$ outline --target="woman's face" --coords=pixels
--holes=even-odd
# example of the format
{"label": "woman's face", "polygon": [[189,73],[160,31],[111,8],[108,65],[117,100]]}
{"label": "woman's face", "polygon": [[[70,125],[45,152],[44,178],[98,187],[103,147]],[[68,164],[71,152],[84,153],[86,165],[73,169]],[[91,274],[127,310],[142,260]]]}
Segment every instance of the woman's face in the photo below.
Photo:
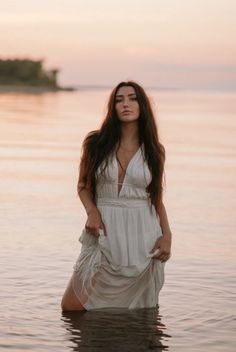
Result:
{"label": "woman's face", "polygon": [[139,117],[140,112],[139,105],[136,94],[135,89],[131,86],[123,86],[118,89],[118,90],[116,94],[115,101],[115,106],[117,114],[118,117],[120,121],[125,122],[131,122],[137,120]]}

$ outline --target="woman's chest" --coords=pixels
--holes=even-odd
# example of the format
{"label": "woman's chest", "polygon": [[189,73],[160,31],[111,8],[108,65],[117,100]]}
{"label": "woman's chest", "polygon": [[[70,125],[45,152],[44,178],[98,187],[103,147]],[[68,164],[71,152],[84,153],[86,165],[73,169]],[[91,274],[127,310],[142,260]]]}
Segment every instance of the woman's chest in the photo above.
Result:
{"label": "woman's chest", "polygon": [[128,160],[128,156],[126,155],[127,159],[124,159],[121,161],[122,165],[119,164],[119,161],[115,155],[109,158],[106,168],[102,171],[104,164],[99,167],[96,174],[96,178],[97,182],[110,182],[118,184],[122,181],[122,183],[133,185],[139,187],[147,187],[150,183],[152,178],[151,173],[145,160],[142,152],[138,151],[132,158]]}

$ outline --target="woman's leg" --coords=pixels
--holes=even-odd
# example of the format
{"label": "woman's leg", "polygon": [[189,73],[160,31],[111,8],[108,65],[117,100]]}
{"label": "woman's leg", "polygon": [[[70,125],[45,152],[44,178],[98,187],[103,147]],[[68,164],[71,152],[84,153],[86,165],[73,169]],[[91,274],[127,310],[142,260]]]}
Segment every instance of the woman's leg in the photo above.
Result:
{"label": "woman's leg", "polygon": [[85,310],[85,308],[84,308],[75,294],[72,285],[72,278],[71,278],[63,296],[61,303],[61,307],[63,311],[78,311]]}

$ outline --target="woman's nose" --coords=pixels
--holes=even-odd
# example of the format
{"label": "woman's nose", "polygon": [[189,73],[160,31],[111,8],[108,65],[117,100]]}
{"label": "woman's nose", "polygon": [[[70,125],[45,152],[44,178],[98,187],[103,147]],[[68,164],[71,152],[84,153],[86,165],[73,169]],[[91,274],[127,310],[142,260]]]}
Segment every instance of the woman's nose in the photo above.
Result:
{"label": "woman's nose", "polygon": [[124,99],[123,104],[124,106],[128,106],[129,104],[128,105],[128,100],[126,99]]}

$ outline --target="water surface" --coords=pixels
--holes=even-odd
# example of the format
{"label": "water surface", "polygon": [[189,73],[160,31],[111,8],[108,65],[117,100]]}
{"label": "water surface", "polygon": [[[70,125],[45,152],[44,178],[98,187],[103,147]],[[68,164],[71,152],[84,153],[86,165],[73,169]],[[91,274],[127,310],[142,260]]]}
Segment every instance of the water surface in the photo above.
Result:
{"label": "water surface", "polygon": [[0,93],[0,185],[1,189],[0,246],[1,250],[0,261],[1,288],[0,345],[2,351],[149,351],[235,351],[236,345],[235,290],[236,210],[236,94],[213,92],[172,92],[150,91],[156,113],[161,139],[166,148],[166,186],[164,200],[173,234],[173,251],[171,259],[166,265],[166,282],[161,292],[159,310],[149,309],[130,311],[117,309],[79,313],[61,313],[60,300],[72,272],[72,268],[80,249],[78,238],[86,220],[86,214],[76,194],[76,186],[81,144],[85,133],[100,126],[109,91],[86,90],[86,91],[39,94]]}

